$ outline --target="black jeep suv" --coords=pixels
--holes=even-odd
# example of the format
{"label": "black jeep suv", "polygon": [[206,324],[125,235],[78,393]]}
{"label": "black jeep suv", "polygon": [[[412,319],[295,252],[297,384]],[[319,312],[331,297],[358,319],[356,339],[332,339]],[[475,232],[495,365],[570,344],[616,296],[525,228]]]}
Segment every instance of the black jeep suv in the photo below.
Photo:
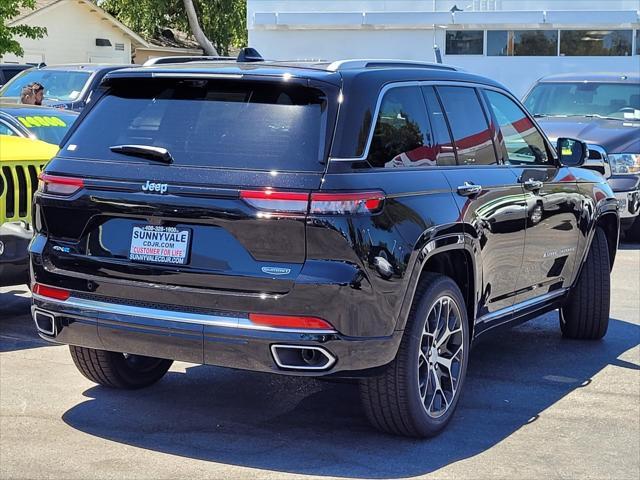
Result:
{"label": "black jeep suv", "polygon": [[174,360],[291,375],[358,378],[367,415],[381,430],[409,436],[431,436],[444,429],[459,402],[473,339],[502,325],[515,324],[559,307],[561,332],[569,338],[598,339],[606,333],[609,314],[609,278],[618,243],[619,220],[615,195],[599,173],[578,168],[588,154],[584,143],[560,138],[557,152],[519,102],[500,84],[444,66],[371,60],[327,64],[233,63],[175,65],[112,71],[43,174],[35,198],[37,234],[31,244],[33,316],[42,338],[69,345],[76,367],[95,383],[118,388],[141,388],[160,380]]}

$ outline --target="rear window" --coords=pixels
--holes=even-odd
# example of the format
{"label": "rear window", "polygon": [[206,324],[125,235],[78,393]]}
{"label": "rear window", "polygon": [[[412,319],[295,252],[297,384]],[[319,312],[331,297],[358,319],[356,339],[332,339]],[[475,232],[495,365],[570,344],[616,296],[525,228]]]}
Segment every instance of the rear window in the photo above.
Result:
{"label": "rear window", "polygon": [[112,152],[109,147],[119,145],[141,145],[165,148],[169,151],[177,165],[236,169],[305,171],[323,171],[328,141],[328,102],[325,94],[320,90],[286,82],[271,82],[204,80],[129,79],[116,83],[109,93],[99,101],[71,137],[65,151],[65,156],[149,163],[150,160]]}

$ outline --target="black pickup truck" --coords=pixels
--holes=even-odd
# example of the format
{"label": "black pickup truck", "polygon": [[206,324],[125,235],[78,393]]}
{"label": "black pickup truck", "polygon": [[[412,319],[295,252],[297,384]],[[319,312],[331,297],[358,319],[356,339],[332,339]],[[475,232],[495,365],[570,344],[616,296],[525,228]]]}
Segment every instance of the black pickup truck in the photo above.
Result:
{"label": "black pickup truck", "polygon": [[589,158],[583,167],[596,170],[603,174],[613,189],[620,206],[621,228],[629,240],[640,242],[640,73],[626,73],[563,74],[544,77],[536,83],[525,97],[524,104],[534,115],[551,140],[561,137],[572,137],[585,141],[589,147]]}

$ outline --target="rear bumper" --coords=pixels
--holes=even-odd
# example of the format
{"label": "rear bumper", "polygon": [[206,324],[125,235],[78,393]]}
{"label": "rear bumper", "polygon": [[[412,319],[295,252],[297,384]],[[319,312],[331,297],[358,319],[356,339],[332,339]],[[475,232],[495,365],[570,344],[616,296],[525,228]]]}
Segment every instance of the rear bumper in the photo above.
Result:
{"label": "rear bumper", "polygon": [[[43,313],[54,321],[52,325],[36,325],[42,338],[54,342],[110,351],[123,352],[195,363],[274,373],[309,376],[324,376],[329,375],[356,376],[366,370],[388,364],[395,357],[403,332],[396,332],[388,337],[364,338],[346,337],[335,331],[297,331],[252,325],[248,318],[219,312],[207,314],[125,305],[71,297],[66,302],[34,295],[32,310],[33,315]],[[297,368],[283,368],[273,353],[273,346],[292,346],[311,347],[322,350],[333,360],[323,368],[313,369]]]}
{"label": "rear bumper", "polygon": [[0,225],[0,286],[5,286],[29,283],[29,261],[28,246],[33,234],[33,232],[24,228],[21,224],[11,223]]}

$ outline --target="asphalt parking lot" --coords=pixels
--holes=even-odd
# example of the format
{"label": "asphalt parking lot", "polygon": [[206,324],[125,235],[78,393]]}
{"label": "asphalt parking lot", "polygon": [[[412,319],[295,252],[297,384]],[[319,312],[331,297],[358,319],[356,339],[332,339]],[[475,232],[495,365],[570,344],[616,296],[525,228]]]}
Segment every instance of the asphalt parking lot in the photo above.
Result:
{"label": "asphalt parking lot", "polygon": [[24,288],[0,288],[0,478],[279,478],[314,476],[349,478],[400,478],[404,477],[477,478],[583,478],[640,479],[640,245],[622,245],[613,274],[613,296],[610,329],[604,341],[596,343],[562,340],[555,312],[480,343],[472,353],[467,386],[456,416],[445,434],[425,442],[386,436],[371,429],[361,411],[356,386],[344,383],[329,383],[177,363],[163,380],[147,390],[132,392],[114,391],[93,385],[75,370],[66,346],[50,346],[38,338],[29,315],[29,294]]}

